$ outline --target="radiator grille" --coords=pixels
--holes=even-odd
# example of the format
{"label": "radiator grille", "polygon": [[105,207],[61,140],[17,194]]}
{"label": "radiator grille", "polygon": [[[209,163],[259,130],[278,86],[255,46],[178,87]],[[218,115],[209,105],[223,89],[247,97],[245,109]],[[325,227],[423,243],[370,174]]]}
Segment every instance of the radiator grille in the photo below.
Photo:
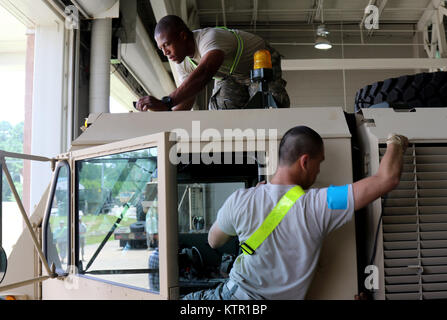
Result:
{"label": "radiator grille", "polygon": [[[447,299],[447,145],[415,144],[409,146],[404,156],[404,166],[400,184],[383,201],[383,218],[382,222],[384,259],[385,291],[385,298],[390,300],[397,299],[416,300],[429,299]],[[386,146],[380,146],[379,150],[381,158],[386,151]]]}

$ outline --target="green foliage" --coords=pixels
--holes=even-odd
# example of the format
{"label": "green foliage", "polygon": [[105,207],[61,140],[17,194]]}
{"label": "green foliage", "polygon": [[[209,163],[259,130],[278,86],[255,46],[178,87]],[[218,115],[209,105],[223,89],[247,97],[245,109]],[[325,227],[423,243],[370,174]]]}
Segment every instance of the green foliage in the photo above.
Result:
{"label": "green foliage", "polygon": [[25,123],[21,122],[14,126],[8,122],[4,121],[0,121],[0,149],[5,151],[21,153],[23,152],[23,140],[24,124]]}
{"label": "green foliage", "polygon": [[[104,158],[101,162],[87,160],[83,161],[79,175],[80,183],[84,188],[83,197],[90,205],[95,201],[99,203],[103,201],[104,197],[111,196],[109,198],[118,200],[121,194],[125,193],[144,192],[145,184],[151,180],[151,176],[156,167],[156,158],[149,159],[149,154],[143,154],[140,150],[138,154],[128,153],[116,155],[108,160]],[[129,160],[133,157],[141,157],[146,155],[147,159]],[[90,209],[88,213],[94,213]],[[121,157],[124,160],[117,160]]]}
{"label": "green foliage", "polygon": [[[21,122],[14,126],[10,123],[6,121],[0,121],[0,150],[9,151],[7,152],[23,153],[23,145],[24,123]],[[20,196],[22,195],[22,188],[21,177],[23,173],[23,160],[8,158],[6,160],[8,169],[14,182],[16,188]],[[3,173],[2,184],[3,182],[2,195],[2,201],[14,201],[14,198],[4,175]]]}
{"label": "green foliage", "polygon": [[[97,244],[101,243],[112,227],[117,221],[117,217],[109,215],[96,215],[98,216],[90,215],[86,215],[81,219],[85,224],[87,228],[86,235],[86,245]],[[128,227],[137,220],[129,217],[125,216],[124,217],[120,224],[117,224],[117,227]],[[111,241],[115,240],[113,236],[107,241]]]}

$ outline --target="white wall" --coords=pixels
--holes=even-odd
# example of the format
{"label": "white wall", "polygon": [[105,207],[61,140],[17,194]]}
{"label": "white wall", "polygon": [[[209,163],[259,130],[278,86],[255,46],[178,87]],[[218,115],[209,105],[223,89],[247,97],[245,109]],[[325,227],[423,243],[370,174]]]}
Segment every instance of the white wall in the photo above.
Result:
{"label": "white wall", "polygon": [[291,101],[291,107],[314,107],[330,106],[343,107],[345,111],[352,113],[354,110],[354,101],[356,92],[365,86],[385,79],[407,74],[414,74],[416,70],[350,70],[345,72],[346,94],[346,108],[345,105],[345,91],[343,83],[343,71],[334,71],[295,71],[283,72],[283,77],[287,82],[286,88]]}
{"label": "white wall", "polygon": [[[343,70],[319,71],[283,71],[283,77],[287,82],[287,90],[291,100],[291,107],[318,106],[343,106],[347,112],[354,112],[354,101],[356,92],[365,86],[389,78],[409,74],[413,74],[424,71],[412,69],[400,70],[346,70],[343,75]],[[382,39],[373,41],[366,38],[367,45],[343,45],[336,45],[328,51],[318,50],[308,45],[297,45],[293,46],[275,45],[276,49],[283,55],[283,59],[342,59],[346,59],[409,58],[426,57],[420,50],[420,46],[400,45],[374,45],[380,43],[386,43],[392,40]],[[409,44],[416,40],[411,36],[403,36],[399,39],[393,38],[392,43]],[[351,38],[344,43],[360,44],[360,38]],[[302,41],[309,44],[313,39],[307,39]],[[334,43],[341,43],[341,39],[335,39]]]}

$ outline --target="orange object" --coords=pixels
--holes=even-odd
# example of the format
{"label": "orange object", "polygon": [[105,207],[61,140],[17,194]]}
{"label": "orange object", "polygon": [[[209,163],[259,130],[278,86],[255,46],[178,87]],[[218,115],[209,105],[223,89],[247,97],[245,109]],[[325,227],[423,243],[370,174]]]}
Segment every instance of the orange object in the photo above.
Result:
{"label": "orange object", "polygon": [[18,300],[14,297],[16,296],[8,295],[5,297],[5,300]]}
{"label": "orange object", "polygon": [[254,69],[262,69],[260,68],[268,69],[272,69],[272,64],[270,52],[268,50],[262,49],[264,50],[259,50],[255,52],[254,57]]}

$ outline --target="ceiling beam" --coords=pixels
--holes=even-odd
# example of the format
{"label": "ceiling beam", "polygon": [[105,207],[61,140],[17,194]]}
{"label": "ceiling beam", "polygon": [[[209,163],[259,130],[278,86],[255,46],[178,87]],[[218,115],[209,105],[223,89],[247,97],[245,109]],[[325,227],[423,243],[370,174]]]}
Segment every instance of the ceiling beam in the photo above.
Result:
{"label": "ceiling beam", "polygon": [[55,23],[64,22],[66,14],[61,15],[50,3],[46,1],[26,0],[0,0],[0,5],[3,7],[15,17],[28,28],[32,29],[39,25],[45,26],[54,24]]}
{"label": "ceiling beam", "polygon": [[[447,15],[447,10],[444,6],[446,2],[439,0],[432,0],[428,5],[426,10],[421,17],[417,25],[418,30],[423,30],[424,44],[424,48],[429,58],[435,58],[438,52],[441,58],[447,58],[447,45],[446,34],[444,26],[443,19],[444,15]],[[430,40],[428,27],[432,26],[431,33],[431,38]]]}
{"label": "ceiling beam", "polygon": [[436,39],[437,35],[435,32],[432,36],[431,40],[430,40],[427,26],[423,32],[423,36],[424,48],[429,58],[435,58],[436,56]]}
{"label": "ceiling beam", "polygon": [[442,58],[446,58],[447,56],[447,45],[446,34],[444,26],[443,19],[444,14],[440,11],[438,10],[434,16],[433,17],[433,26],[434,26],[433,30],[437,35],[437,41],[438,49],[439,53]]}
{"label": "ceiling beam", "polygon": [[154,15],[157,21],[161,19],[163,17],[169,14],[174,14],[175,10],[172,1],[168,0],[150,0],[150,4],[151,4]]}
{"label": "ceiling beam", "polygon": [[441,0],[432,0],[428,5],[426,9],[423,13],[421,17],[418,22],[417,27],[418,30],[423,30],[427,25],[431,24],[433,17],[433,16],[440,6],[441,6],[442,2]]}
{"label": "ceiling beam", "polygon": [[[257,10],[259,14],[281,15],[288,14],[300,14],[311,13],[317,11],[317,9],[313,8],[292,9],[263,9]],[[427,8],[421,7],[388,7],[383,10],[386,12],[413,12],[417,11],[424,12],[428,9]],[[363,13],[364,9],[354,8],[324,8],[325,13]],[[221,9],[200,9],[199,12],[200,15],[209,15],[222,14]],[[252,15],[252,9],[232,9],[227,11],[227,15],[228,13],[235,14]]]}
{"label": "ceiling beam", "polygon": [[373,70],[396,69],[438,69],[447,67],[447,59],[412,58],[392,58],[390,59],[282,59],[282,63],[281,66],[283,71],[295,71],[318,70]]}

